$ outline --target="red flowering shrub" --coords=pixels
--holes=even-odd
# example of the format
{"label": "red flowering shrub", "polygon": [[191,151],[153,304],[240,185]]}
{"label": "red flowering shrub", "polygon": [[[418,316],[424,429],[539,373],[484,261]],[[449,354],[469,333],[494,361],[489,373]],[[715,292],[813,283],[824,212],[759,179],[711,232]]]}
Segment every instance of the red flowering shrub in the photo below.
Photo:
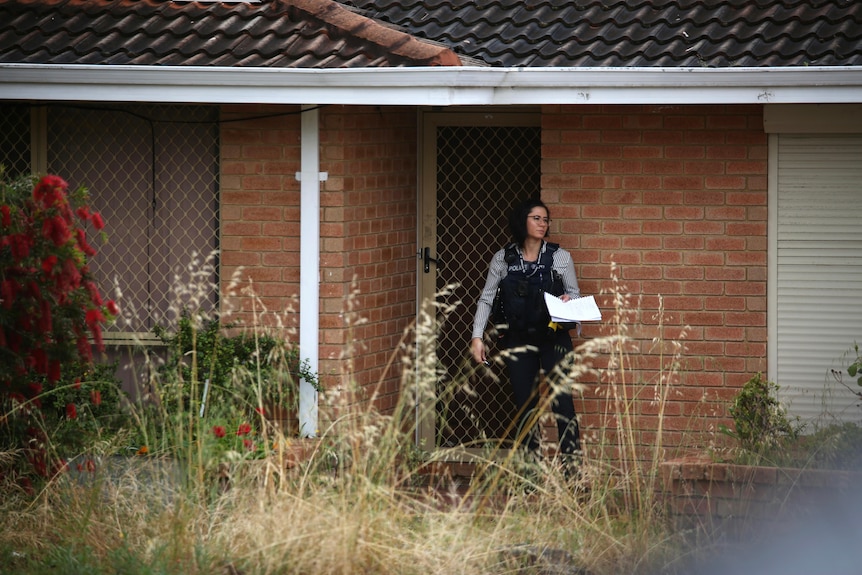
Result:
{"label": "red flowering shrub", "polygon": [[[64,179],[53,175],[7,182],[0,167],[0,449],[21,452],[30,464],[29,473],[45,477],[67,467],[51,436],[59,423],[84,419],[84,407],[89,415],[95,409],[106,408],[106,394],[117,400],[119,391],[107,386],[97,386],[89,379],[98,371],[94,366],[91,340],[102,351],[102,328],[118,311],[115,302],[103,300],[89,269],[88,258],[97,252],[87,241],[85,227],[89,225],[98,230],[103,227],[102,218],[87,207],[88,194],[83,188],[71,193]],[[9,469],[0,468],[0,479]],[[86,389],[81,389],[81,381],[86,381]]]}

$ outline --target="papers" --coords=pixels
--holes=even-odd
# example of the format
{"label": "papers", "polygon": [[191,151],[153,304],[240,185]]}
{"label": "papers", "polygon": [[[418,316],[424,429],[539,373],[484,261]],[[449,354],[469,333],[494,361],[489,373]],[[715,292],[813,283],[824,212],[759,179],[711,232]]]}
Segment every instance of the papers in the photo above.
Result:
{"label": "papers", "polygon": [[560,323],[575,322],[601,321],[601,313],[595,302],[594,296],[587,296],[563,302],[560,298],[544,292],[546,305],[552,321]]}

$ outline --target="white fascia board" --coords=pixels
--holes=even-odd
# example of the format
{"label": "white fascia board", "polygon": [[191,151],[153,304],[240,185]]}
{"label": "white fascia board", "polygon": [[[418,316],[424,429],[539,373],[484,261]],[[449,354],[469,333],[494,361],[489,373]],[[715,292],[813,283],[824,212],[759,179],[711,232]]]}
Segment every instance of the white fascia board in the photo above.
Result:
{"label": "white fascia board", "polygon": [[464,67],[337,69],[247,68],[0,64],[0,100],[209,103],[214,104],[241,103],[452,106],[461,105],[555,104],[731,104],[862,103],[862,67],[713,68],[504,68]]}

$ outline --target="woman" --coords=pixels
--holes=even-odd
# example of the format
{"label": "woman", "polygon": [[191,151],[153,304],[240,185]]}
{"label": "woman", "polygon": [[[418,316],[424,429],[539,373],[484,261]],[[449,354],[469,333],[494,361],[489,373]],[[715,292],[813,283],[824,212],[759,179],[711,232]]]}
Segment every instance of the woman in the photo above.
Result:
{"label": "woman", "polygon": [[[471,348],[474,361],[487,364],[488,358],[483,336],[499,287],[507,324],[502,338],[503,348],[509,351],[504,355],[519,416],[519,429],[528,434],[527,446],[530,451],[538,452],[539,442],[534,431],[523,428],[537,419],[535,413],[539,398],[537,393],[540,368],[550,379],[554,374],[554,369],[573,348],[567,327],[550,322],[542,292],[547,291],[566,301],[580,296],[572,258],[567,251],[545,240],[549,233],[550,217],[548,207],[539,199],[530,199],[518,206],[510,216],[509,223],[513,243],[495,253],[490,263],[486,284],[478,301],[472,333]],[[560,453],[567,459],[580,451],[579,430],[571,394],[563,392],[553,398],[552,407],[558,423]],[[562,382],[552,382],[551,389],[566,389]]]}

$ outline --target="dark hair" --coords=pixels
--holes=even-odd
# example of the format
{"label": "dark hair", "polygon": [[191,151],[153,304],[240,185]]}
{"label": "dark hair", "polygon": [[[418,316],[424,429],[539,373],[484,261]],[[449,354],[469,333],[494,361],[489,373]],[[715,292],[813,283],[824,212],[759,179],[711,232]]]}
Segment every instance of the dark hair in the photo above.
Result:
{"label": "dark hair", "polygon": [[[531,198],[521,203],[510,213],[509,220],[509,226],[513,241],[519,246],[523,246],[525,240],[527,236],[527,217],[534,208],[539,207],[544,208],[550,219],[550,212],[546,205],[538,198]],[[545,235],[547,236],[549,232],[548,228]]]}

